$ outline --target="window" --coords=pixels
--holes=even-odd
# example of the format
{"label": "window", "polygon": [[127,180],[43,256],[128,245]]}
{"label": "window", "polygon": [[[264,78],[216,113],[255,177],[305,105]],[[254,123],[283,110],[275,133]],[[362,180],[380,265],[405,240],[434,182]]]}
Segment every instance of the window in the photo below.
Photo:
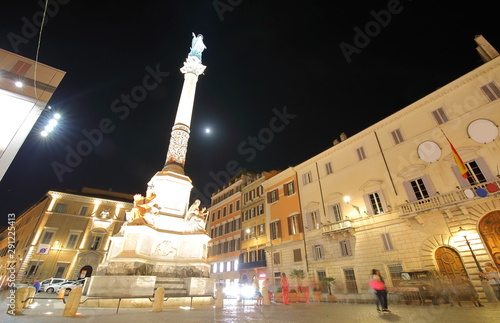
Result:
{"label": "window", "polygon": [[437,124],[440,125],[448,121],[449,121],[449,119],[446,114],[443,108],[441,107],[431,112]]}
{"label": "window", "polygon": [[279,252],[275,252],[274,254],[273,252],[273,264],[276,265],[280,265],[281,263],[281,259],[280,254]]}
{"label": "window", "polygon": [[412,183],[411,184],[413,191],[417,198],[417,200],[419,200],[430,197],[429,196],[429,195],[422,179],[421,178],[410,182]]}
{"label": "window", "polygon": [[90,236],[89,246],[89,250],[99,250],[101,246],[101,243],[103,239],[103,234],[101,233],[93,233],[91,237]]}
{"label": "window", "polygon": [[487,181],[476,161],[466,162],[465,164],[469,172],[468,173],[469,175],[467,179],[471,185],[477,184],[478,183],[482,183]]}
{"label": "window", "polygon": [[400,285],[401,277],[401,273],[403,270],[402,265],[400,264],[391,264],[387,266],[389,270],[391,280],[394,287],[398,286]]}
{"label": "window", "polygon": [[321,245],[314,245],[313,248],[313,256],[314,260],[317,260],[324,259],[324,253],[323,246]]}
{"label": "window", "polygon": [[325,164],[326,172],[327,175],[331,174],[332,173],[333,173],[331,162],[329,162]]}
{"label": "window", "polygon": [[224,217],[228,214],[226,214],[227,212],[227,208],[225,206],[223,209],[223,217]]}
{"label": "window", "polygon": [[284,187],[284,195],[287,196],[291,195],[295,193],[294,185],[294,181],[292,181],[283,185]]}
{"label": "window", "polygon": [[268,193],[268,195],[267,197],[268,203],[273,203],[277,201],[278,201],[279,197],[278,189],[276,189]]}
{"label": "window", "polygon": [[307,219],[308,225],[307,229],[309,230],[313,230],[318,229],[321,227],[321,224],[318,211],[316,210],[308,213],[307,214]]}
{"label": "window", "polygon": [[236,210],[236,211],[240,210],[240,202],[238,199],[236,202],[236,208],[235,206]]}
{"label": "window", "polygon": [[344,274],[346,285],[347,293],[352,293],[357,294],[358,292],[354,270],[351,268],[345,268],[344,270]]}
{"label": "window", "polygon": [[42,244],[50,244],[55,232],[53,231],[45,231],[42,238],[40,242]]}
{"label": "window", "polygon": [[296,214],[289,217],[288,218],[288,227],[289,235],[293,235],[304,232],[303,231],[303,226],[301,216],[300,214]]}
{"label": "window", "polygon": [[312,176],[311,172],[308,172],[302,175],[303,182],[303,185],[306,185],[312,182]]}
{"label": "window", "polygon": [[499,98],[500,98],[500,90],[496,84],[494,83],[496,82],[491,82],[486,85],[481,87],[481,89],[484,93],[488,99],[489,101],[493,101]]}
{"label": "window", "polygon": [[265,224],[259,224],[257,228],[258,230],[258,235],[260,236],[265,235]]}
{"label": "window", "polygon": [[257,194],[258,196],[262,196],[263,194],[263,187],[261,186],[260,185],[257,189]]}
{"label": "window", "polygon": [[54,209],[54,212],[62,213],[66,213],[67,205],[68,204],[62,203],[57,203]]}
{"label": "window", "polygon": [[384,233],[382,234],[381,235],[382,241],[384,248],[385,251],[393,251],[395,250],[393,245],[392,238],[390,234],[391,233]]}
{"label": "window", "polygon": [[220,214],[221,216],[220,208],[217,212],[217,220],[221,219],[220,218]]}
{"label": "window", "polygon": [[365,155],[364,147],[360,147],[356,149],[357,154],[358,158],[359,162],[360,161],[366,158],[366,153]]}
{"label": "window", "polygon": [[281,228],[280,221],[279,220],[271,223],[270,224],[270,231],[271,239],[276,239],[281,238]]}
{"label": "window", "polygon": [[343,220],[343,216],[341,210],[340,204],[338,202],[337,204],[331,205],[328,207],[330,212],[330,217],[334,222],[338,222]]}
{"label": "window", "polygon": [[341,251],[341,255],[344,256],[351,256],[352,254],[350,246],[349,240],[340,240],[339,243]]}
{"label": "window", "polygon": [[76,233],[71,233],[68,238],[66,245],[66,248],[71,249],[75,249],[76,246],[79,238],[80,234]]}
{"label": "window", "polygon": [[89,207],[87,206],[82,206],[79,213],[80,216],[85,216],[87,214]]}
{"label": "window", "polygon": [[383,213],[385,212],[384,209],[383,197],[381,191],[377,191],[366,195],[365,198],[365,202],[367,205],[367,212],[371,215]]}
{"label": "window", "polygon": [[468,175],[467,179],[463,178],[459,172],[456,165],[452,166],[452,169],[461,187],[467,187],[481,183],[495,180],[495,176],[491,172],[488,166],[482,157],[479,157],[471,161],[465,162],[464,163],[468,170]]}
{"label": "window", "polygon": [[327,277],[326,275],[326,271],[322,270],[318,270],[317,273],[318,282],[319,280],[321,283],[321,290],[323,293],[327,293],[329,292],[329,288],[327,282],[326,283],[323,279]]}
{"label": "window", "polygon": [[261,203],[258,207],[258,215],[260,215],[264,214],[264,205],[262,204]]}
{"label": "window", "polygon": [[248,218],[254,218],[255,216],[255,208],[251,208],[250,211],[250,217]]}
{"label": "window", "polygon": [[400,129],[397,129],[391,132],[391,133],[393,140],[395,144],[398,144],[404,141],[404,139]]}
{"label": "window", "polygon": [[301,249],[294,249],[293,252],[294,262],[301,262],[302,260]]}
{"label": "window", "polygon": [[281,272],[274,272],[274,286],[281,286],[281,276],[282,276]]}
{"label": "window", "polygon": [[255,190],[251,190],[250,193],[250,200],[253,200],[255,197]]}

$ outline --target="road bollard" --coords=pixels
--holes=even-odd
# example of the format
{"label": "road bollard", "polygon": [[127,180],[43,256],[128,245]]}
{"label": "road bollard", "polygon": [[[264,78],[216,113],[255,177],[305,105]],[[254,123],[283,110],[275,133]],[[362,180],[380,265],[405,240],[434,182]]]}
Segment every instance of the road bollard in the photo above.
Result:
{"label": "road bollard", "polygon": [[71,316],[76,316],[76,312],[77,312],[82,294],[82,286],[77,286],[79,287],[76,287],[71,291],[67,300],[65,308],[62,316],[68,317]]}
{"label": "road bollard", "polygon": [[223,308],[224,295],[223,294],[223,287],[221,283],[217,284],[217,296],[215,304],[216,309],[217,308]]}
{"label": "road bollard", "polygon": [[61,288],[58,293],[57,298],[64,298],[65,296],[66,290],[63,288]]}
{"label": "road bollard", "polygon": [[[28,289],[28,291],[26,299],[34,297],[34,296],[36,293],[36,288],[34,287],[27,287]],[[33,301],[33,299],[29,299],[24,303],[23,308],[27,308]]]}
{"label": "road bollard", "polygon": [[16,290],[14,296],[15,301],[14,304],[14,309],[13,307],[9,305],[7,312],[7,314],[14,315],[18,315],[22,313],[24,306],[24,305],[23,301],[27,299],[28,295],[29,292],[28,287],[21,287]]}
{"label": "road bollard", "polygon": [[152,310],[154,312],[161,312],[163,307],[164,289],[163,287],[159,287],[161,288],[157,288],[154,294],[154,298]]}

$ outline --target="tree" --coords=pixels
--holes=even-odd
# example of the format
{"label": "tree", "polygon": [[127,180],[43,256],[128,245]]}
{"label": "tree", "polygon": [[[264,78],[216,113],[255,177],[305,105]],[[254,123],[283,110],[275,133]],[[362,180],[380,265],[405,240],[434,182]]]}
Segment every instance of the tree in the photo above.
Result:
{"label": "tree", "polygon": [[291,278],[296,280],[298,285],[298,292],[300,293],[302,292],[301,281],[301,280],[305,278],[305,275],[303,270],[301,269],[293,269],[291,272]]}
{"label": "tree", "polygon": [[324,277],[323,279],[322,277],[322,282],[327,285],[328,289],[329,295],[332,295],[332,290],[333,284],[335,280],[335,278],[331,277]]}

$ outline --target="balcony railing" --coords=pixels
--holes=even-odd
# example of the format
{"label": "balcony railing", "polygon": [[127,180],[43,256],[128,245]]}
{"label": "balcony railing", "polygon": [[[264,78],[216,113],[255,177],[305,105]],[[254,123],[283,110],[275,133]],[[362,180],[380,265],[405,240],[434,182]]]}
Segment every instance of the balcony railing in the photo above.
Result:
{"label": "balcony railing", "polygon": [[[500,187],[500,180],[494,180],[496,181],[487,182],[474,185],[470,187],[469,196],[466,195],[467,188],[453,191],[443,194],[438,194],[434,196],[416,201],[400,205],[398,207],[401,213],[401,217],[409,217],[429,210],[441,208],[462,203],[468,201],[481,198],[476,194],[476,189],[480,188],[487,189],[487,184],[494,184],[498,187]],[[487,195],[496,195],[500,193],[500,191],[489,193]]]}
{"label": "balcony railing", "polygon": [[323,226],[323,232],[326,233],[336,232],[351,229],[352,227],[352,222],[349,220],[344,220],[342,221],[341,221],[330,224]]}

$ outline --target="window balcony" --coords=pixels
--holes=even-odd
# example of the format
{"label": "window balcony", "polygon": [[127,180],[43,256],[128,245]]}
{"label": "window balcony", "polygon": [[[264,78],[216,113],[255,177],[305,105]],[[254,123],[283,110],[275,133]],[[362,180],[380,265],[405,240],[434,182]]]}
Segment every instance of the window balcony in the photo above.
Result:
{"label": "window balcony", "polygon": [[352,223],[352,221],[348,220],[345,220],[337,222],[326,225],[323,226],[323,233],[333,233],[352,229],[353,228]]}
{"label": "window balcony", "polygon": [[456,205],[464,204],[471,201],[480,199],[485,197],[481,197],[477,194],[476,190],[481,188],[488,192],[486,197],[495,196],[499,195],[500,191],[490,192],[491,187],[500,187],[500,180],[494,180],[496,181],[486,182],[474,185],[468,188],[456,190],[442,194],[437,194],[431,197],[415,201],[400,205],[397,207],[399,210],[402,218],[412,217],[419,214],[428,212],[432,210],[437,210]]}

